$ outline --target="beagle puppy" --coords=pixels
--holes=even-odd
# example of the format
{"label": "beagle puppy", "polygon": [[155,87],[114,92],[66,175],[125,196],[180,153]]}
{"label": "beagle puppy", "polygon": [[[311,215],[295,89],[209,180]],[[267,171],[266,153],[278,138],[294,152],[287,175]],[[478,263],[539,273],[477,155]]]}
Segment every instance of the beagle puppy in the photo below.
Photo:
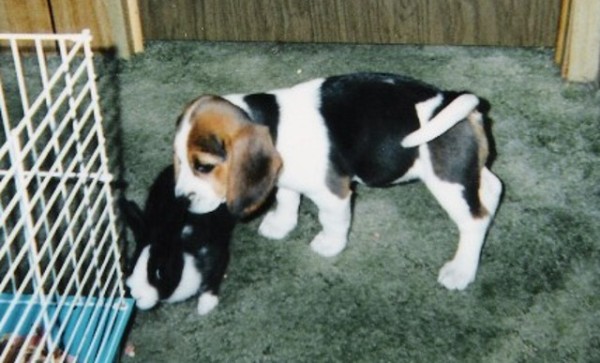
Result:
{"label": "beagle puppy", "polygon": [[201,96],[187,105],[179,119],[174,140],[174,155],[176,167],[176,195],[190,198],[190,211],[201,214],[211,211],[224,202],[234,214],[244,215],[257,209],[276,185],[276,204],[259,225],[259,234],[272,239],[282,239],[296,227],[301,194],[316,203],[322,229],[310,243],[312,249],[322,256],[335,256],[345,248],[351,221],[351,204],[352,184],[356,182],[375,187],[382,187],[417,179],[422,181],[457,225],[460,235],[456,254],[440,270],[438,280],[445,288],[462,290],[474,281],[485,236],[499,203],[503,188],[500,180],[487,167],[490,140],[483,123],[490,104],[470,93],[441,90],[431,85],[400,75],[377,73],[355,73],[311,80],[288,88],[259,93],[221,96],[209,95]]}

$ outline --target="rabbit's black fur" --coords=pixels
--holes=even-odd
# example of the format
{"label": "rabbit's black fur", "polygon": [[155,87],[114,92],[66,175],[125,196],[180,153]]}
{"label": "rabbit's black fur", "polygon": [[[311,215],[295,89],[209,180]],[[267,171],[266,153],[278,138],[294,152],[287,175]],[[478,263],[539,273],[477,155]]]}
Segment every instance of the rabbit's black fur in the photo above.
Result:
{"label": "rabbit's black fur", "polygon": [[136,300],[138,307],[145,309],[151,308],[160,300],[170,302],[180,301],[200,292],[198,311],[203,314],[211,310],[218,301],[217,295],[229,261],[229,247],[236,220],[229,212],[224,204],[212,212],[204,214],[193,214],[188,211],[189,202],[184,198],[176,198],[174,192],[174,168],[171,164],[161,172],[151,186],[143,212],[136,203],[122,198],[119,204],[126,223],[130,227],[136,241],[136,248],[134,259],[127,282],[132,295]]}

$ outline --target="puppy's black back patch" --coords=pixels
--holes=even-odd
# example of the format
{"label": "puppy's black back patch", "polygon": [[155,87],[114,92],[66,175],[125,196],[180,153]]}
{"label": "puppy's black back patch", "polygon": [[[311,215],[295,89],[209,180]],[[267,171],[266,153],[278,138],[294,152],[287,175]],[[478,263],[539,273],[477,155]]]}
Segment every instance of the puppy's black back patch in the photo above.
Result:
{"label": "puppy's black back patch", "polygon": [[436,96],[441,91],[434,87],[413,79],[397,75],[381,73],[359,73],[326,78],[321,87],[321,111],[328,129],[331,142],[330,159],[336,172],[342,175],[357,176],[367,184],[374,186],[386,185],[399,178],[412,166],[417,154],[417,148],[405,149],[399,144],[402,139],[420,126],[415,107],[416,104]]}

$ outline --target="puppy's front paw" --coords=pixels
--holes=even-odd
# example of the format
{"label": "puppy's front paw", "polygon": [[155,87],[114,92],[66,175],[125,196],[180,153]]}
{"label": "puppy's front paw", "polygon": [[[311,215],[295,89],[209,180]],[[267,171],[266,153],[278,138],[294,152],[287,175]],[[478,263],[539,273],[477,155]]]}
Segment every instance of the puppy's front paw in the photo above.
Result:
{"label": "puppy's front paw", "polygon": [[274,211],[269,211],[266,215],[260,225],[259,229],[259,233],[263,236],[272,239],[282,239],[288,235],[295,227],[297,222],[297,217],[294,215],[288,215],[284,213],[277,213]]}
{"label": "puppy's front paw", "polygon": [[321,255],[325,257],[333,257],[337,255],[345,248],[346,244],[346,239],[339,239],[329,238],[325,236],[323,232],[320,232],[312,241],[310,244],[312,250]]}
{"label": "puppy's front paw", "polygon": [[218,305],[218,300],[219,302],[218,296],[215,295],[209,292],[205,292],[199,297],[197,310],[199,315],[205,315],[209,313],[211,311]]}
{"label": "puppy's front paw", "polygon": [[469,284],[475,280],[477,265],[473,266],[474,264],[462,261],[453,260],[447,262],[440,270],[438,277],[438,282],[448,289],[451,290],[464,290]]}

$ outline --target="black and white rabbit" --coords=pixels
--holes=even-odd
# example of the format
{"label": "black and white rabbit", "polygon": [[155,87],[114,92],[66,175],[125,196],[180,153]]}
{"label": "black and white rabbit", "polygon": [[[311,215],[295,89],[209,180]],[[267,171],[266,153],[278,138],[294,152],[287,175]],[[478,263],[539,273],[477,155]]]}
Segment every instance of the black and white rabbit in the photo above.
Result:
{"label": "black and white rabbit", "polygon": [[184,198],[177,198],[174,193],[174,168],[172,164],[163,170],[155,180],[149,191],[144,211],[134,202],[122,198],[119,204],[126,222],[132,231],[136,241],[135,264],[126,282],[132,296],[136,301],[136,306],[141,309],[150,309],[160,301],[171,302],[181,301],[199,293],[198,314],[205,315],[218,305],[218,291],[225,274],[229,259],[229,248],[231,237],[236,221],[224,204],[214,211],[206,214],[193,214],[188,211],[189,202]]}

